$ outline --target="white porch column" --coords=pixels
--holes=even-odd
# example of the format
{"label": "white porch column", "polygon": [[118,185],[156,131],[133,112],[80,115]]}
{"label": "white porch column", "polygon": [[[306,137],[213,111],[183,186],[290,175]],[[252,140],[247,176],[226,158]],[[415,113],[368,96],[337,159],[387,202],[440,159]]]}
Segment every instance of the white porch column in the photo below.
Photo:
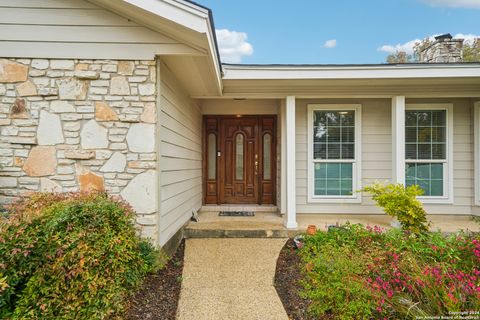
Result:
{"label": "white porch column", "polygon": [[392,98],[392,182],[396,183],[405,184],[405,96],[396,96]]}
{"label": "white porch column", "polygon": [[280,143],[281,149],[281,165],[280,182],[281,180],[280,187],[280,214],[285,215],[287,211],[287,201],[286,197],[287,191],[287,170],[286,159],[287,155],[286,148],[286,101],[282,99],[280,107],[280,121],[281,145]]}
{"label": "white porch column", "polygon": [[295,145],[296,141],[295,116],[295,107],[296,103],[295,96],[286,96],[285,113],[286,139],[286,144],[285,148],[286,152],[286,185],[287,183],[286,192],[287,208],[285,218],[285,226],[289,229],[294,229],[298,227],[296,216],[296,150]]}

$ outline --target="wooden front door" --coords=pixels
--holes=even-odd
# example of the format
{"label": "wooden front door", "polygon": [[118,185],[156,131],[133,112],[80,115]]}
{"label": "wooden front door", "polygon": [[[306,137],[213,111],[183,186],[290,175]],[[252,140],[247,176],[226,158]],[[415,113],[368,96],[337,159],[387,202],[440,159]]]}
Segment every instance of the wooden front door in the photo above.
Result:
{"label": "wooden front door", "polygon": [[206,116],[204,120],[204,150],[205,204],[275,204],[276,150],[276,116]]}

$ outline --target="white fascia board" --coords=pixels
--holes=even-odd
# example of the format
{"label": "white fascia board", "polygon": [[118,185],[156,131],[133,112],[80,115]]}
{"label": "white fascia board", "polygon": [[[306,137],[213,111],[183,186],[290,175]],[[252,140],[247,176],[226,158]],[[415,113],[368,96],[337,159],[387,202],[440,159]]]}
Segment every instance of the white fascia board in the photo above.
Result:
{"label": "white fascia board", "polygon": [[167,0],[121,0],[124,2],[142,9],[163,18],[184,26],[199,33],[208,33],[208,20],[209,18],[207,10],[186,2],[185,1]]}
{"label": "white fascia board", "polygon": [[423,64],[417,66],[413,65],[399,66],[380,65],[376,66],[239,66],[223,65],[224,80],[274,80],[319,79],[359,79],[428,78],[476,77],[480,77],[480,64],[468,65],[427,65]]}

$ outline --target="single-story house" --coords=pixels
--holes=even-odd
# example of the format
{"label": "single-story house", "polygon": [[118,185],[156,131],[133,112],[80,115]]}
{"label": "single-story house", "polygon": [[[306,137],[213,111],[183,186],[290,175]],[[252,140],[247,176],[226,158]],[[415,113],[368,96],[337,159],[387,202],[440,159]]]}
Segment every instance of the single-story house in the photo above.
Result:
{"label": "single-story house", "polygon": [[35,191],[70,191],[104,190],[129,202],[137,212],[142,234],[163,247],[202,206],[248,205],[270,207],[285,216],[285,228],[297,229],[297,214],[381,214],[371,200],[355,191],[376,180],[420,185],[426,193],[421,198],[430,214],[475,215],[480,214],[480,63],[457,63],[461,45],[455,39],[439,38],[423,56],[430,63],[358,65],[233,65],[220,63],[211,10],[190,1],[180,0],[0,0],[0,202],[4,204]]}

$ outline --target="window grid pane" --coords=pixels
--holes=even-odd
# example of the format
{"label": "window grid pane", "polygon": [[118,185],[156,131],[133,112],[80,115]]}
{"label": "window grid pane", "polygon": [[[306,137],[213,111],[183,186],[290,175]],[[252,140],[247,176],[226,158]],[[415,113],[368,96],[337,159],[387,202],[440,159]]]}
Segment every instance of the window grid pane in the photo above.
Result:
{"label": "window grid pane", "polygon": [[424,194],[422,196],[444,196],[443,179],[443,163],[406,163],[406,186],[414,185],[418,185],[424,190]]}
{"label": "window grid pane", "polygon": [[405,143],[406,145],[405,156],[407,160],[415,160],[419,159],[426,160],[430,159],[441,160],[446,160],[446,110],[423,110],[421,111],[406,111],[405,122]]}
{"label": "window grid pane", "polygon": [[315,163],[314,168],[314,196],[350,196],[353,192],[353,163],[339,163],[329,162],[327,163]]}
{"label": "window grid pane", "polygon": [[313,114],[314,118],[313,135],[313,151],[314,159],[355,159],[355,111],[351,110],[347,111],[314,111]]}

